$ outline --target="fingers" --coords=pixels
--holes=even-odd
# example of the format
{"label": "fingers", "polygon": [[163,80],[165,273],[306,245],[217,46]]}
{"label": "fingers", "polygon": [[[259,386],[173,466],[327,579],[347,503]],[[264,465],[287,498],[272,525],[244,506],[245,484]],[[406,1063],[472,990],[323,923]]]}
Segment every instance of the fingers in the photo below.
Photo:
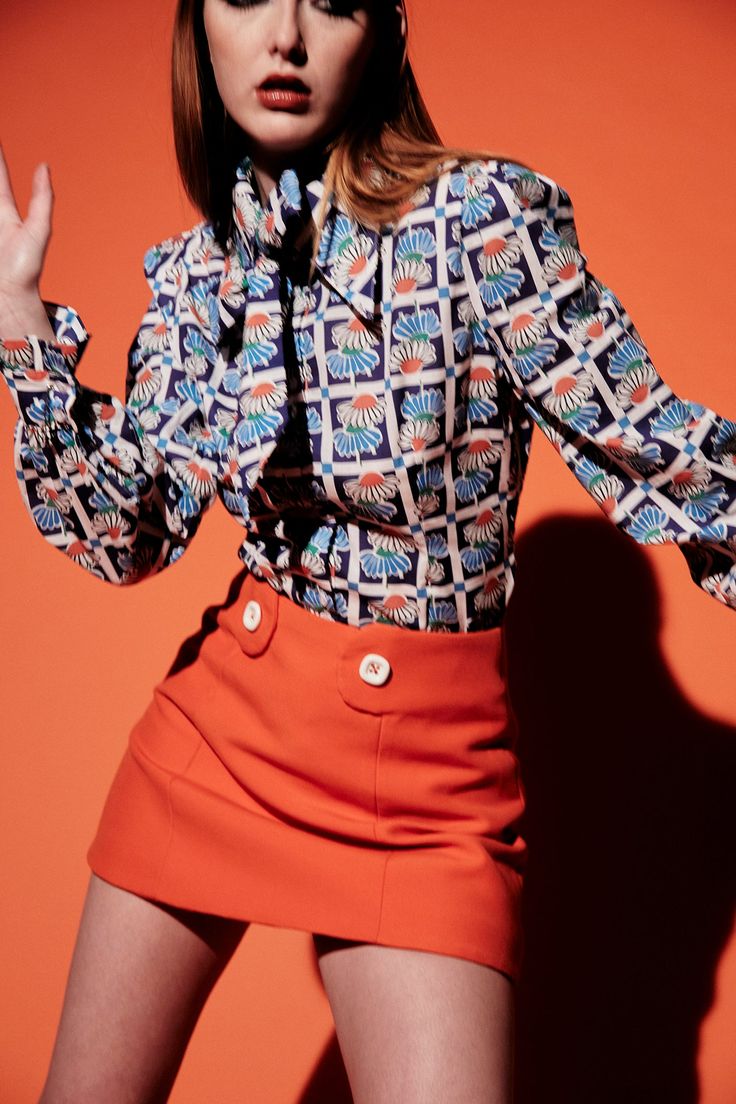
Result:
{"label": "fingers", "polygon": [[48,165],[44,164],[37,166],[33,176],[32,189],[26,222],[26,229],[37,241],[44,241],[50,236],[53,201],[53,193]]}
{"label": "fingers", "polygon": [[[44,163],[37,165],[33,175],[31,195],[24,227],[33,240],[44,250],[50,235],[53,204],[53,192],[48,165]],[[7,166],[3,152],[0,146],[0,217],[18,223],[22,223],[13,191]]]}

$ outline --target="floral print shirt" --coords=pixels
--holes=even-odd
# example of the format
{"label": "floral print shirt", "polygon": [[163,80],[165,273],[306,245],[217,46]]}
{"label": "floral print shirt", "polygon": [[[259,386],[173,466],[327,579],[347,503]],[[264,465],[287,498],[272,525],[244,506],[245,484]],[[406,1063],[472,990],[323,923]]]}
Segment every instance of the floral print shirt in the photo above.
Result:
{"label": "floral print shirt", "polygon": [[696,583],[718,600],[736,609],[736,422],[673,394],[654,368],[642,338],[614,293],[589,271],[577,240],[571,198],[553,179],[508,161],[447,162],[391,224],[374,231],[351,220],[330,195],[313,273],[293,245],[323,197],[323,183],[286,170],[262,205],[249,157],[238,168],[233,189],[234,232],[223,249],[207,221],[150,249],[143,262],[153,297],[129,353],[124,402],[78,383],[74,371],[89,337],[75,310],[47,303],[56,340],[0,341],[0,363],[19,413],[13,445],[21,495],[42,536],[100,580],[129,585],[174,563],[193,539],[205,511],[218,496],[245,532],[238,554],[248,569],[314,613],[356,626],[377,621],[420,631],[475,631],[499,625],[513,586],[515,517],[535,424],[609,519],[641,544],[678,544]]}

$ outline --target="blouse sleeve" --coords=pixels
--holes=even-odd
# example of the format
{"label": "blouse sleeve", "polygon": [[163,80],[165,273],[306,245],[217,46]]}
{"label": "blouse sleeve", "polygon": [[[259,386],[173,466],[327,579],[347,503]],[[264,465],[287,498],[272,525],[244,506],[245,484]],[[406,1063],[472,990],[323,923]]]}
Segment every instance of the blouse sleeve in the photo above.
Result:
{"label": "blouse sleeve", "polygon": [[534,422],[550,440],[588,493],[618,527],[642,544],[675,543],[683,553],[694,582],[724,604],[736,609],[736,423],[701,404],[675,395],[655,369],[642,338],[618,297],[586,267],[587,257],[579,249],[571,199],[550,177],[504,162],[495,173],[481,168],[469,188],[481,202],[465,203],[457,235],[475,322],[476,339],[493,355]]}
{"label": "blouse sleeve", "polygon": [[67,306],[44,304],[56,339],[52,342],[30,335],[19,341],[0,340],[0,365],[18,413],[14,438],[14,459],[21,497],[40,535],[96,577],[117,584],[131,584],[162,570],[182,555],[216,493],[216,471],[201,412],[201,396],[197,380],[204,342],[192,343],[192,357],[183,363],[178,351],[180,309],[185,285],[187,236],[166,240],[147,252],[144,265],[153,296],[129,351],[124,401],[77,382],[75,371],[90,337],[77,313]]}

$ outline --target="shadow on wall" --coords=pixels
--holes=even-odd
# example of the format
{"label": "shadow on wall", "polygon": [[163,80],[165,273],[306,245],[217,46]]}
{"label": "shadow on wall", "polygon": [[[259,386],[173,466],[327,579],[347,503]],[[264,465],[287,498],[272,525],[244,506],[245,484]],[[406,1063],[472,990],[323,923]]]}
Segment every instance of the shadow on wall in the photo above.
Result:
{"label": "shadow on wall", "polygon": [[[700,714],[683,696],[666,666],[659,646],[660,606],[656,581],[639,547],[605,520],[570,517],[545,519],[519,540],[517,586],[506,617],[511,693],[519,724],[519,753],[527,799],[522,832],[530,845],[524,895],[525,956],[517,995],[516,1104],[697,1104],[697,1060],[700,1024],[711,1004],[717,964],[731,930],[736,887],[736,730]],[[297,1104],[351,1104],[351,1093],[334,1033]],[[184,643],[173,668],[192,662],[205,635],[214,628],[217,605],[206,610],[200,631]],[[232,579],[225,605],[236,597],[243,572]]]}
{"label": "shadow on wall", "polygon": [[682,695],[666,666],[659,646],[660,612],[657,583],[638,545],[603,520],[562,517],[542,521],[519,540],[517,588],[507,614],[510,688],[520,727],[519,753],[527,797],[523,832],[530,846],[524,900],[525,955],[518,993],[517,1104],[694,1104],[698,1100],[697,1061],[699,1026],[711,1004],[717,964],[731,929],[736,888],[736,730],[700,714]]}

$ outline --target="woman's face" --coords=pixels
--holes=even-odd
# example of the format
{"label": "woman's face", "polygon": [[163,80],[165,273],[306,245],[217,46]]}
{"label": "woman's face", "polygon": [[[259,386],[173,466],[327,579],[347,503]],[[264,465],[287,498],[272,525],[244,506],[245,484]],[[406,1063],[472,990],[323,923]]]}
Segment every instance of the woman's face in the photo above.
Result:
{"label": "woman's face", "polygon": [[249,149],[256,163],[275,166],[318,143],[338,128],[351,104],[374,46],[373,0],[356,3],[351,0],[204,0],[204,21],[215,78],[222,101],[230,115],[249,138]]}

